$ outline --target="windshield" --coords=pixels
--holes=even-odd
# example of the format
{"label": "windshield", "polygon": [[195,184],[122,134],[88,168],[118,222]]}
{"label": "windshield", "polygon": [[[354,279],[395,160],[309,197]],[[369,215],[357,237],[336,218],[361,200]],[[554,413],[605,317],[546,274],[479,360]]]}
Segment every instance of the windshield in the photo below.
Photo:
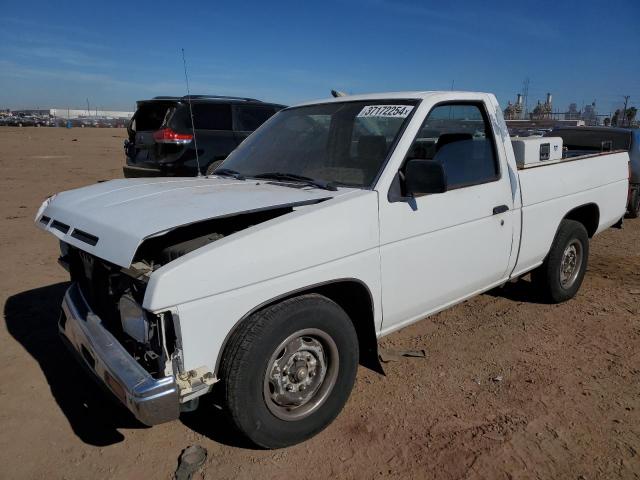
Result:
{"label": "windshield", "polygon": [[359,187],[371,186],[383,165],[391,148],[415,107],[417,100],[371,100],[367,101],[327,103],[288,109],[278,113],[246,139],[224,162],[219,168],[247,177],[264,176],[275,173],[299,176],[330,183]]}

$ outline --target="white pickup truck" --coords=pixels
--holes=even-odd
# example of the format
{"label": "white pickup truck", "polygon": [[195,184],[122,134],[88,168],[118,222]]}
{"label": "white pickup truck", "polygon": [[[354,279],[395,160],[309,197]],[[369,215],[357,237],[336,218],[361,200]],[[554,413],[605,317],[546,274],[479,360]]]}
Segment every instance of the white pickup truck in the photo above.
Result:
{"label": "white pickup truck", "polygon": [[211,176],[199,178],[115,180],[58,194],[44,201],[35,223],[60,239],[61,263],[70,271],[72,283],[64,298],[59,330],[72,351],[142,422],[150,425],[178,418],[180,412],[195,408],[202,394],[213,391],[239,431],[258,446],[275,448],[297,443],[321,431],[337,416],[350,394],[359,362],[377,367],[377,338],[532,271],[532,282],[552,303],[568,300],[576,294],[586,270],[590,237],[620,222],[625,212],[629,173],[627,152],[612,152],[564,159],[528,158],[518,165],[499,105],[492,94],[464,92],[407,92],[343,97],[287,108],[274,116],[239,146]]}

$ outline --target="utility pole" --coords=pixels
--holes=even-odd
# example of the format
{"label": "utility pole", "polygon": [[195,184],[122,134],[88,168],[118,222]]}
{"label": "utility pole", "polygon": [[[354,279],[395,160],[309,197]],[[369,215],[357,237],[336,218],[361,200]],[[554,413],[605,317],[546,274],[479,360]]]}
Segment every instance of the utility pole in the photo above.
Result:
{"label": "utility pole", "polygon": [[626,113],[627,109],[628,101],[630,97],[631,96],[628,95],[624,96],[625,101],[624,106],[622,117],[622,125],[624,128],[625,124],[626,118]]}

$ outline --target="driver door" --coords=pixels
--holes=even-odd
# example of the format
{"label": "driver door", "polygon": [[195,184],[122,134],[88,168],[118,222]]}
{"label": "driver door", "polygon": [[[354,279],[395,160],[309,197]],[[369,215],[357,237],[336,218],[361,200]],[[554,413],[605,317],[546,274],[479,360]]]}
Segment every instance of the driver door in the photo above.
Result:
{"label": "driver door", "polygon": [[409,151],[408,158],[430,159],[442,163],[447,179],[447,192],[411,198],[380,197],[381,276],[384,314],[382,330],[395,329],[454,303],[505,279],[512,248],[514,216],[510,183],[506,169],[501,167],[494,135],[483,102],[437,104],[426,118]]}

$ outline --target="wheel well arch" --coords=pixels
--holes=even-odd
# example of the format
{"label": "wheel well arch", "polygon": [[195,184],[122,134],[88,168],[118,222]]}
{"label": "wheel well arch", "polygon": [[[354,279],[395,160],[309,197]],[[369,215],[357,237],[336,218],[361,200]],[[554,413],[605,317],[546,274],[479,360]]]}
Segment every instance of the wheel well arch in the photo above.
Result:
{"label": "wheel well arch", "polygon": [[568,212],[563,218],[576,221],[582,223],[587,231],[589,238],[593,237],[597,230],[599,225],[600,213],[598,205],[594,203],[588,203],[575,208]]}
{"label": "wheel well arch", "polygon": [[360,364],[374,371],[384,374],[378,358],[378,348],[375,324],[375,310],[372,293],[363,281],[353,278],[342,278],[305,287],[280,295],[258,305],[245,314],[226,335],[217,357],[214,373],[218,374],[221,361],[230,340],[236,332],[239,326],[248,318],[255,313],[287,299],[307,294],[314,293],[325,296],[343,308],[353,324],[358,337],[360,356]]}

